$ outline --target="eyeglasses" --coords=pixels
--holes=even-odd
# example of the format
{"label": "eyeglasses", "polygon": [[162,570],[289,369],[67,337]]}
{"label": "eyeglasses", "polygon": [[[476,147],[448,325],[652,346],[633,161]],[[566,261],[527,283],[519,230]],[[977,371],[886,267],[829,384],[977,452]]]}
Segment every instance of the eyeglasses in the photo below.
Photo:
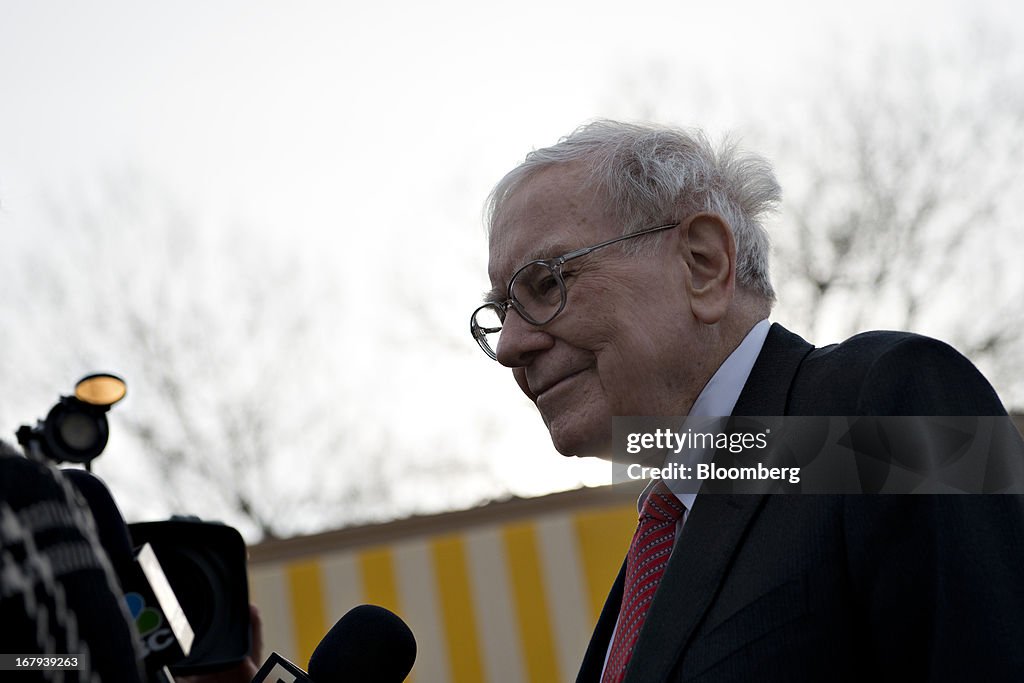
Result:
{"label": "eyeglasses", "polygon": [[505,301],[486,303],[475,310],[471,317],[471,334],[481,348],[490,358],[497,360],[498,341],[507,312],[510,306],[527,322],[536,326],[542,326],[552,321],[565,307],[567,300],[567,290],[562,271],[563,265],[569,261],[586,255],[598,249],[623,241],[676,227],[680,224],[674,223],[644,229],[605,241],[595,245],[574,250],[556,258],[531,261],[516,271],[510,280],[507,291],[508,297]]}

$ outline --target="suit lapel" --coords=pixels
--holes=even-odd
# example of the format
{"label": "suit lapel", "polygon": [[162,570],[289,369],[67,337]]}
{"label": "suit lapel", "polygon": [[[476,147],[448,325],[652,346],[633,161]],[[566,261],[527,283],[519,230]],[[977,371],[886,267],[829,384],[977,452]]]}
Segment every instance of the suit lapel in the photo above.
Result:
{"label": "suit lapel", "polygon": [[763,502],[764,495],[707,495],[698,497],[693,509],[683,528],[677,547],[671,558],[655,600],[647,617],[623,683],[649,683],[666,680],[678,661],[679,657],[715,596],[743,534]]}
{"label": "suit lapel", "polygon": [[625,561],[623,561],[620,570],[604,605],[585,654],[584,659],[577,677],[577,683],[596,683],[600,680],[607,651],[613,634],[621,604],[624,589]]}
{"label": "suit lapel", "polygon": [[[745,532],[765,501],[765,495],[719,495],[703,494],[698,496],[685,524],[655,600],[648,615],[623,683],[648,683],[667,680],[708,608],[714,599]],[[785,415],[791,385],[802,361],[814,347],[775,323],[771,328],[756,362],[732,413],[739,416]],[[622,573],[613,592],[621,603]],[[602,649],[596,676],[585,680],[598,680],[604,653]],[[617,603],[610,619],[613,627],[617,612]],[[611,634],[604,639],[605,650]],[[607,603],[601,620],[610,607]]]}
{"label": "suit lapel", "polygon": [[801,364],[814,347],[799,336],[790,332],[776,322],[770,329],[764,345],[739,397],[732,414],[736,416],[782,416],[787,414],[791,388],[798,370]]}

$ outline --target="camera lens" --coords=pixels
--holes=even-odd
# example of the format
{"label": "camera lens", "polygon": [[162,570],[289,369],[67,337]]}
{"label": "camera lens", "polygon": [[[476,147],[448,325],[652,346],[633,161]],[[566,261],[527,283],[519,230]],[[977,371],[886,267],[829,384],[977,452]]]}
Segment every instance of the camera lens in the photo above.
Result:
{"label": "camera lens", "polygon": [[57,428],[60,439],[71,449],[77,451],[83,451],[90,450],[95,447],[99,438],[99,430],[96,425],[96,417],[77,412],[70,412],[62,416]]}

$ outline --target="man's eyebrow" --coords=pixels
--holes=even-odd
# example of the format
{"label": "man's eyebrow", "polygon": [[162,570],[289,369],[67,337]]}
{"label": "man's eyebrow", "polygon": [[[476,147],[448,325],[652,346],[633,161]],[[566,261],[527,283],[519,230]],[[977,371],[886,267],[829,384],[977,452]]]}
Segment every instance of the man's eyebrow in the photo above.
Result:
{"label": "man's eyebrow", "polygon": [[507,287],[501,287],[495,286],[483,294],[483,303],[499,303],[507,299]]}
{"label": "man's eyebrow", "polygon": [[575,249],[577,247],[568,246],[563,241],[560,240],[548,243],[541,243],[525,254],[521,266],[533,261],[556,258]]}

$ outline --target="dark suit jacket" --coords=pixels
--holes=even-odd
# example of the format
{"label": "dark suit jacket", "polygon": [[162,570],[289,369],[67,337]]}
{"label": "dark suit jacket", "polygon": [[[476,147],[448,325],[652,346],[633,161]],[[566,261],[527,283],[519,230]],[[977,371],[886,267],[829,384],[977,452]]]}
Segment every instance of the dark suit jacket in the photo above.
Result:
{"label": "dark suit jacket", "polygon": [[[702,495],[698,497],[682,531],[627,671],[626,682],[699,681],[1024,681],[1024,507],[1019,496],[895,495]],[[944,343],[920,336],[888,332],[864,333],[838,345],[817,349],[777,324],[773,326],[736,406],[734,415],[1005,415],[1005,411],[990,385],[966,359]],[[620,571],[595,628],[577,682],[598,682],[622,597],[624,573]]]}

